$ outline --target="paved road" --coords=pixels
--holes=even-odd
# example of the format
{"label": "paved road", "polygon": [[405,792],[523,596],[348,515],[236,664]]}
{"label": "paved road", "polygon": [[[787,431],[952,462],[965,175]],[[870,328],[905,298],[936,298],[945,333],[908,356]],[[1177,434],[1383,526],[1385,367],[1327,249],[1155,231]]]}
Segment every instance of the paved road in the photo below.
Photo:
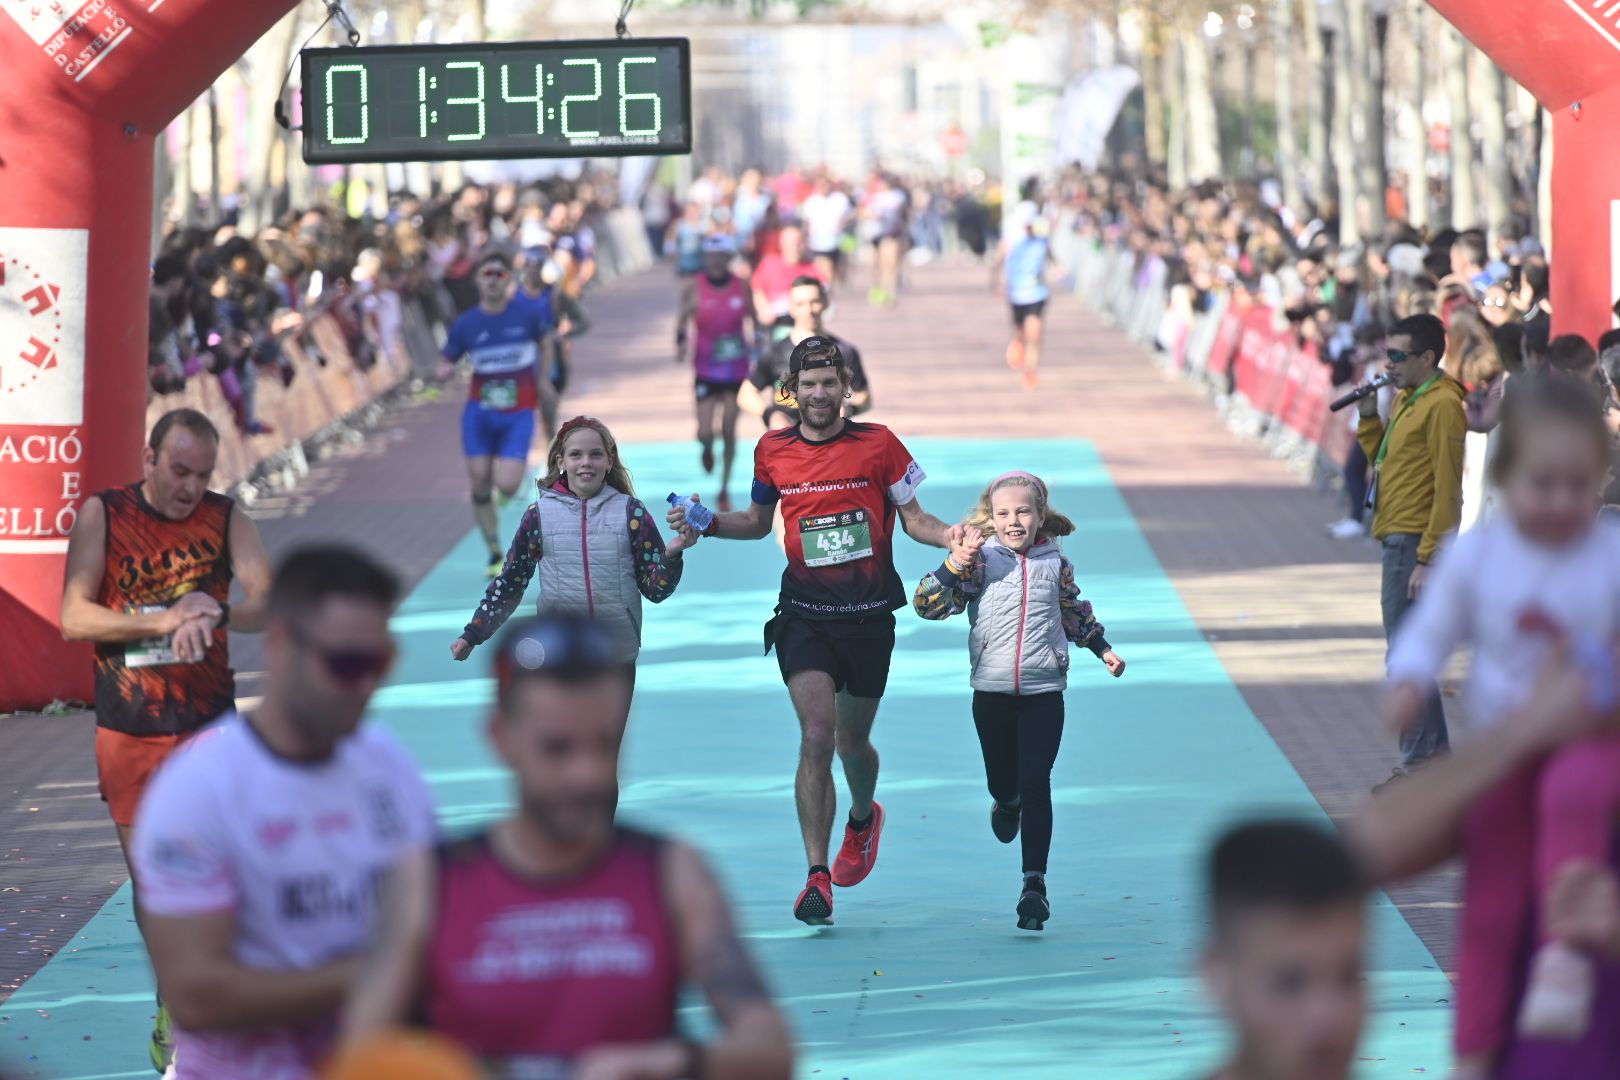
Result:
{"label": "paved road", "polygon": [[[878,419],[911,438],[998,440],[1056,437],[1088,440],[1177,594],[1243,698],[1328,813],[1343,815],[1386,770],[1394,754],[1372,720],[1381,655],[1375,553],[1369,546],[1328,541],[1319,526],[1336,515],[1333,500],[1302,488],[1280,463],[1227,432],[1198,392],[1161,375],[1142,353],[1070,299],[1054,304],[1046,376],[1038,393],[1025,392],[1000,360],[1004,317],[981,268],[954,263],[920,269],[913,290],[893,312],[875,312],[853,298],[833,313],[833,328],[860,345],[872,371]],[[94,791],[89,720],[81,716],[0,720],[0,759],[7,763],[0,834],[0,996],[44,962],[105,902],[123,878],[115,844]],[[464,538],[470,525],[454,435],[457,403],[445,400],[402,409],[362,447],[320,464],[298,492],[254,508],[273,551],[312,536],[349,535],[375,545],[416,583]],[[594,298],[597,331],[580,343],[572,407],[608,418],[623,443],[678,440],[692,435],[686,374],[669,361],[674,282],[657,273],[618,284]],[[1394,897],[1426,945],[1449,967],[1453,881],[1442,875]],[[257,694],[259,657],[252,638],[233,639],[243,698]],[[1143,732],[1141,754],[1155,754],[1153,732]],[[945,517],[962,508],[929,501]],[[1028,466],[1061,472],[1068,461]],[[1107,565],[1107,552],[1087,558]]]}

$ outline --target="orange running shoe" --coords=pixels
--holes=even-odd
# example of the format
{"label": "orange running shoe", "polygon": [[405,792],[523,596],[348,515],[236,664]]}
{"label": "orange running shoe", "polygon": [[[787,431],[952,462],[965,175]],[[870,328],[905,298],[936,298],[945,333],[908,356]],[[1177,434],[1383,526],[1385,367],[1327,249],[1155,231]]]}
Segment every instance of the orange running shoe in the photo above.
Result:
{"label": "orange running shoe", "polygon": [[795,918],[810,925],[831,925],[833,921],[833,902],[832,885],[829,874],[823,870],[815,870],[809,875],[805,888],[799,895],[794,907]]}
{"label": "orange running shoe", "polygon": [[882,806],[874,800],[869,824],[863,829],[857,829],[847,822],[845,838],[832,867],[831,880],[838,887],[851,887],[858,884],[868,876],[875,865],[885,815]]}

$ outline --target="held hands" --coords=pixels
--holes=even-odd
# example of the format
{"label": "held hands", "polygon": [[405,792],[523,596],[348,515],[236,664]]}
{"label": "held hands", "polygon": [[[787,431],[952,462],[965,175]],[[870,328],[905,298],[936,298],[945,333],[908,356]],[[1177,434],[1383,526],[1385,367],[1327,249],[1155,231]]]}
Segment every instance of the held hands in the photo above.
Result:
{"label": "held hands", "polygon": [[474,646],[463,637],[458,637],[451,645],[450,650],[452,657],[458,661],[465,661],[473,650]]}
{"label": "held hands", "polygon": [[666,558],[679,558],[684,552],[695,546],[701,535],[687,525],[676,530],[676,535],[666,544],[665,551]]}
{"label": "held hands", "polygon": [[1102,655],[1101,659],[1111,676],[1118,678],[1122,676],[1126,669],[1126,662],[1110,649]]}
{"label": "held hands", "polygon": [[954,525],[947,532],[950,562],[964,572],[971,570],[977,562],[986,538],[977,528]]}

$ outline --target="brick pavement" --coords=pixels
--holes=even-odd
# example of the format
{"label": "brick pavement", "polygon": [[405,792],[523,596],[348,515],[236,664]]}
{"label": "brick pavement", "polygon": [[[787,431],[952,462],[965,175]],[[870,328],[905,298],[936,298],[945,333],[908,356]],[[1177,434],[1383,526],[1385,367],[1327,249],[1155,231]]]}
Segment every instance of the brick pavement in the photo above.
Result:
{"label": "brick pavement", "polygon": [[[955,261],[920,268],[897,309],[877,312],[860,301],[860,271],[829,318],[832,328],[860,346],[872,375],[876,419],[909,436],[1068,436],[1092,439],[1181,596],[1248,702],[1330,815],[1345,816],[1392,764],[1394,750],[1373,719],[1382,652],[1375,548],[1330,541],[1320,527],[1339,510],[1332,498],[1308,489],[1260,448],[1228,432],[1199,392],[1160,373],[1137,348],[1069,297],[1050,304],[1048,352],[1041,389],[1026,393],[1001,359],[1007,320],[983,267]],[[0,1000],[101,905],[123,878],[122,863],[94,787],[90,719],[77,715],[0,719],[0,760],[8,762],[0,829]],[[413,584],[471,527],[456,437],[459,396],[443,400],[412,404],[391,414],[367,441],[318,463],[298,490],[263,501],[252,510],[273,552],[312,537],[349,536],[373,545]],[[658,271],[617,283],[592,297],[593,333],[578,343],[568,408],[608,418],[621,442],[692,437],[689,373],[672,363],[673,277]],[[1398,905],[1444,967],[1450,968],[1455,879],[1443,872],[1394,892]],[[261,676],[255,639],[232,637],[241,697],[255,697]],[[943,517],[961,508],[937,506]]]}

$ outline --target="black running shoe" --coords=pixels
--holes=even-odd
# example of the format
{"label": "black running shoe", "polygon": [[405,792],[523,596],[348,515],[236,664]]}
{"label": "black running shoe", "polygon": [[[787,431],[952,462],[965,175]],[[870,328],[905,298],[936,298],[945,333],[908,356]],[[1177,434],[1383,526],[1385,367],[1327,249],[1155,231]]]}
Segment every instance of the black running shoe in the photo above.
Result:
{"label": "black running shoe", "polygon": [[997,801],[993,801],[991,816],[991,828],[996,838],[1003,844],[1009,844],[1018,836],[1021,818],[1021,808],[1005,809]]}
{"label": "black running shoe", "polygon": [[1018,927],[1025,930],[1042,931],[1045,923],[1050,917],[1050,907],[1043,885],[1026,880],[1025,887],[1017,905]]}

